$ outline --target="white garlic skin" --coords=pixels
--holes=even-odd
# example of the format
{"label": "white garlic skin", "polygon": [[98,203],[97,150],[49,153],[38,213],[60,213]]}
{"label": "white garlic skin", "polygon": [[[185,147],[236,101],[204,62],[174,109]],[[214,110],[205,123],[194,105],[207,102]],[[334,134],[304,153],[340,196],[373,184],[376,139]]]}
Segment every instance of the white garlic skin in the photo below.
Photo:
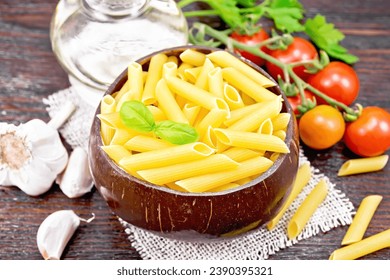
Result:
{"label": "white garlic skin", "polygon": [[81,196],[91,191],[93,186],[93,182],[89,167],[88,158],[88,154],[84,149],[80,147],[76,147],[72,152],[69,158],[67,166],[64,172],[59,179],[60,188],[65,195],[70,198],[76,198]]}
{"label": "white garlic skin", "polygon": [[38,196],[48,191],[54,182],[58,174],[63,171],[68,161],[68,153],[63,145],[57,130],[51,127],[41,120],[34,119],[26,123],[16,126],[5,123],[0,123],[0,133],[12,131],[17,135],[24,139],[31,155],[30,159],[26,161],[24,165],[17,169],[11,168],[4,163],[0,168],[0,185],[14,185],[30,196]]}
{"label": "white garlic skin", "polygon": [[80,218],[71,210],[61,210],[55,212],[51,214],[43,221],[38,230],[37,235],[37,245],[39,250],[41,254],[45,260],[59,260],[67,244],[80,224]]}

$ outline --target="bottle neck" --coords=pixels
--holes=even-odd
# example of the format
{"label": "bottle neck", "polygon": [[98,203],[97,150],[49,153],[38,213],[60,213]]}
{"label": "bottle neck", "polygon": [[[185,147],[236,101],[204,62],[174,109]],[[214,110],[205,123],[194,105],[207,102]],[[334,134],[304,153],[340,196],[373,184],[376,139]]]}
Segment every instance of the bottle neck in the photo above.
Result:
{"label": "bottle neck", "polygon": [[96,16],[102,18],[115,18],[132,17],[136,17],[144,12],[146,9],[150,0],[82,0],[82,4],[86,10],[92,13]]}

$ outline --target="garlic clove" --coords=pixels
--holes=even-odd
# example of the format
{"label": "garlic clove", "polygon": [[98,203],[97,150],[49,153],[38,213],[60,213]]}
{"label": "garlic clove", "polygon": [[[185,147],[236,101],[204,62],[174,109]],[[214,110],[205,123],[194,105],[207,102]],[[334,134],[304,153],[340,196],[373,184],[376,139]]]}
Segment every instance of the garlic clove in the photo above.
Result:
{"label": "garlic clove", "polygon": [[82,196],[86,193],[90,192],[93,186],[93,182],[89,167],[88,159],[88,155],[84,149],[80,147],[76,147],[72,152],[69,158],[67,166],[59,181],[60,188],[66,196],[70,198],[74,198]]}
{"label": "garlic clove", "polygon": [[71,210],[61,210],[53,213],[48,216],[41,224],[37,232],[37,245],[39,250],[41,254],[45,260],[59,260],[67,244],[80,224],[81,219]]}

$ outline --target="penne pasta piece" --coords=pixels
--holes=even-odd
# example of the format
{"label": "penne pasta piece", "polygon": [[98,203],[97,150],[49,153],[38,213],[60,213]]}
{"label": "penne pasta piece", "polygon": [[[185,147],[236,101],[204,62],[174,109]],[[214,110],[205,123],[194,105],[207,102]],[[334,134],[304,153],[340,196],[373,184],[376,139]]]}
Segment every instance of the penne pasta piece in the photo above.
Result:
{"label": "penne pasta piece", "polygon": [[217,172],[224,170],[233,170],[238,167],[239,164],[228,157],[224,155],[220,154],[216,154],[205,158],[188,162],[180,163],[172,165],[150,169],[136,171],[145,180],[158,185],[166,184],[191,177],[212,173]]}
{"label": "penne pasta piece", "polygon": [[180,187],[174,183],[168,183],[166,184],[165,185],[165,186],[173,190],[179,191],[182,192],[187,192],[188,194],[188,191]]}
{"label": "penne pasta piece", "polygon": [[262,156],[262,154],[256,151],[254,151],[250,149],[235,147],[233,147],[223,152],[223,154],[238,162],[241,162],[254,157],[258,156]]}
{"label": "penne pasta piece", "polygon": [[272,118],[276,116],[280,113],[282,105],[282,100],[280,95],[275,99],[270,101],[260,102],[261,106],[257,107],[257,110],[246,116],[234,123],[229,126],[230,130],[245,131],[249,132],[257,130],[262,122],[268,118]]}
{"label": "penne pasta piece", "polygon": [[116,107],[116,112],[119,112],[124,102],[134,100],[135,95],[133,93],[130,89],[129,91],[128,91],[122,95],[122,96],[118,101]]}
{"label": "penne pasta piece", "polygon": [[286,129],[290,120],[291,116],[289,113],[281,113],[276,116],[277,117],[272,118],[272,124],[275,131],[279,130]]}
{"label": "penne pasta piece", "polygon": [[185,81],[189,82],[193,84],[195,84],[196,81],[199,75],[202,70],[203,67],[202,66],[198,66],[198,67],[189,68],[184,71],[184,73]]}
{"label": "penne pasta piece", "polygon": [[152,105],[148,105],[147,107],[148,109],[152,114],[155,121],[157,122],[165,120],[167,120],[167,116],[164,113],[159,107]]}
{"label": "penne pasta piece", "polygon": [[329,260],[353,260],[380,250],[386,248],[390,247],[390,229],[388,229],[357,242],[341,248],[334,251],[330,256]]}
{"label": "penne pasta piece", "polygon": [[342,241],[341,245],[346,245],[360,241],[363,237],[366,230],[378,206],[382,199],[382,196],[378,195],[369,195],[364,198],[361,203],[355,215],[353,220],[346,233]]}
{"label": "penne pasta piece", "polygon": [[133,130],[127,129],[115,129],[115,132],[109,144],[112,145],[123,145],[131,138],[139,134],[139,132]]}
{"label": "penne pasta piece", "polygon": [[178,67],[177,72],[177,76],[183,80],[185,80],[185,70],[188,69],[193,68],[194,66],[190,64],[186,63],[182,62],[184,63],[181,63]]}
{"label": "penne pasta piece", "polygon": [[161,79],[157,84],[156,89],[156,93],[155,91],[157,102],[158,100],[159,107],[164,113],[167,117],[169,119],[179,123],[188,123],[188,121],[186,117],[177,103],[172,93],[168,87],[165,80]]}
{"label": "penne pasta piece", "polygon": [[162,76],[165,77],[166,75],[175,76],[177,75],[177,64],[176,64],[173,62],[167,62],[163,64]]}
{"label": "penne pasta piece", "polygon": [[228,84],[225,84],[223,90],[223,97],[224,99],[227,103],[231,111],[232,110],[233,110],[244,107],[245,106],[241,98],[241,96],[239,92],[232,86]]}
{"label": "penne pasta piece", "polygon": [[133,62],[129,64],[128,69],[128,74],[129,88],[134,96],[130,99],[135,100],[141,100],[141,98],[143,91],[143,72],[142,67],[139,63],[135,62]]}
{"label": "penne pasta piece", "polygon": [[157,54],[151,58],[148,71],[149,74],[147,75],[145,83],[144,90],[141,101],[145,104],[147,105],[155,103],[155,89],[158,81],[161,79],[162,75],[162,71],[163,65],[167,62],[168,58],[165,54]]}
{"label": "penne pasta piece", "polygon": [[274,162],[277,160],[280,155],[280,153],[272,153],[269,157],[270,160]]}
{"label": "penne pasta piece", "polygon": [[184,114],[187,119],[189,124],[192,125],[193,125],[197,117],[199,112],[200,112],[201,107],[197,105],[190,103],[186,103],[182,109]]}
{"label": "penne pasta piece", "polygon": [[206,133],[203,138],[202,141],[208,145],[214,148],[215,148],[218,153],[221,153],[230,148],[231,148],[231,146],[224,144],[216,137],[213,127],[209,126]]}
{"label": "penne pasta piece", "polygon": [[273,163],[268,159],[264,157],[256,157],[242,162],[236,169],[232,170],[224,171],[197,176],[186,179],[181,180],[176,182],[176,184],[190,192],[203,192],[208,191],[212,189],[241,179],[255,175],[258,175],[266,171]]}
{"label": "penne pasta piece", "polygon": [[115,98],[116,102],[118,103],[121,98],[122,98],[123,94],[124,94],[129,91],[130,87],[129,89],[129,82],[127,79],[126,81],[119,91],[117,93],[114,98]]}
{"label": "penne pasta piece", "polygon": [[200,142],[193,143],[166,148],[158,150],[149,151],[132,155],[128,157],[122,159],[119,163],[126,171],[133,173],[139,170],[160,167],[174,164],[189,161],[203,158],[209,156],[216,151],[205,144]]}
{"label": "penne pasta piece", "polygon": [[210,72],[210,71],[214,69],[214,66],[212,62],[207,58],[206,58],[204,63],[201,69],[201,71],[197,77],[195,84],[195,86],[196,86],[205,90],[208,90],[208,75]]}
{"label": "penne pasta piece", "polygon": [[210,60],[216,64],[224,68],[229,67],[233,67],[254,81],[259,85],[263,87],[271,87],[277,85],[266,77],[233,55],[227,52],[223,51],[216,51],[206,55]]}
{"label": "penne pasta piece", "polygon": [[293,239],[297,237],[301,232],[311,217],[317,209],[319,205],[323,202],[327,195],[328,191],[327,182],[323,179],[321,179],[314,188],[305,199],[299,207],[291,219],[287,227],[287,234],[289,239]]}
{"label": "penne pasta piece", "polygon": [[201,139],[206,135],[207,131],[210,127],[216,128],[221,126],[228,116],[229,112],[229,111],[222,110],[218,109],[212,109],[199,123],[195,128],[196,128]]}
{"label": "penne pasta piece", "polygon": [[257,103],[254,99],[250,97],[246,94],[242,93],[241,96],[244,103],[244,104],[248,106],[249,105],[255,104]]}
{"label": "penne pasta piece", "polygon": [[343,176],[363,173],[372,172],[378,171],[382,169],[386,166],[389,156],[387,155],[382,155],[380,156],[372,157],[355,159],[351,159],[347,161],[343,164],[339,170],[338,175],[339,176]]}
{"label": "penne pasta piece", "polygon": [[274,130],[273,135],[279,138],[284,141],[286,137],[286,132],[283,130],[277,130],[279,131],[275,131]]}
{"label": "penne pasta piece", "polygon": [[123,146],[119,145],[109,145],[105,146],[101,146],[101,148],[114,162],[119,163],[120,160],[125,157],[131,156],[131,152],[125,149]]}
{"label": "penne pasta piece", "polygon": [[128,140],[125,144],[124,142],[124,147],[129,150],[137,152],[143,152],[161,149],[163,149],[175,146],[175,145],[161,139],[156,138],[151,136],[139,135],[137,135]]}
{"label": "penne pasta piece", "polygon": [[176,77],[167,76],[165,79],[167,83],[169,88],[175,93],[187,99],[192,102],[205,108],[209,110],[215,108],[224,110],[228,110],[228,106],[225,101],[212,95],[206,91],[195,86],[190,83],[183,81]]}
{"label": "penne pasta piece", "polygon": [[243,185],[249,183],[252,179],[249,177],[245,177],[247,178],[243,178],[235,181],[234,183],[236,183],[240,185]]}
{"label": "penne pasta piece", "polygon": [[172,55],[168,57],[167,62],[172,62],[176,64],[177,66],[178,64],[178,58],[176,56]]}
{"label": "penne pasta piece", "polygon": [[262,103],[257,103],[255,104],[249,105],[242,108],[239,108],[231,111],[230,116],[230,118],[225,121],[225,125],[228,126],[229,126],[241,119],[255,112],[263,107]]}
{"label": "penne pasta piece", "polygon": [[188,64],[196,66],[201,66],[203,65],[206,58],[206,56],[205,54],[192,49],[186,49],[186,50],[182,52],[179,56],[182,62],[188,63]]}
{"label": "penne pasta piece", "polygon": [[116,102],[114,98],[110,95],[105,95],[102,99],[100,107],[100,110],[101,114],[105,114],[115,112],[116,104]]}
{"label": "penne pasta piece", "polygon": [[101,130],[102,142],[106,145],[110,144],[115,133],[115,129],[107,124],[102,122],[101,125]]}
{"label": "penne pasta piece", "polygon": [[261,134],[272,135],[273,135],[273,124],[270,118],[268,118],[261,123],[259,128],[257,132]]}
{"label": "penne pasta piece", "polygon": [[219,98],[223,98],[223,88],[224,86],[223,81],[222,72],[220,67],[217,67],[213,69],[208,73],[208,88],[210,93],[215,96]]}
{"label": "penne pasta piece", "polygon": [[268,151],[284,153],[288,153],[289,149],[286,144],[282,140],[275,136],[271,135],[267,135],[251,132],[246,132],[236,131],[228,129],[219,129],[213,129],[218,140],[222,142],[223,144],[231,146],[257,150],[264,151]]}
{"label": "penne pasta piece", "polygon": [[236,88],[249,96],[255,100],[255,101],[260,102],[274,99],[277,95],[265,88],[259,85],[236,69],[231,67],[222,69],[222,73],[224,80]]}
{"label": "penne pasta piece", "polygon": [[106,124],[108,126],[117,129],[115,128],[123,129],[127,129],[120,117],[120,116],[119,112],[112,112],[114,113],[102,114],[98,114],[97,116],[100,120],[102,124]]}
{"label": "penne pasta piece", "polygon": [[304,163],[299,167],[291,192],[282,207],[273,219],[267,224],[267,229],[271,230],[275,227],[286,211],[291,204],[299,194],[302,190],[309,182],[312,174],[311,171],[310,164],[308,163]]}
{"label": "penne pasta piece", "polygon": [[241,185],[237,184],[238,183],[228,183],[224,185],[222,185],[220,186],[209,190],[209,192],[218,192],[227,190],[235,188]]}

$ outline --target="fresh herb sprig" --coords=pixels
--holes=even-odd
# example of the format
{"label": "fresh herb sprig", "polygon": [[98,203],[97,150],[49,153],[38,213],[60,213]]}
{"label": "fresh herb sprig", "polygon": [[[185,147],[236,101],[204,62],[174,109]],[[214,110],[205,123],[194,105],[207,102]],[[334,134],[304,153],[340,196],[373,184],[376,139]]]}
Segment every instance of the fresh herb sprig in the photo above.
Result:
{"label": "fresh herb sprig", "polygon": [[175,122],[171,120],[167,120],[156,123],[154,119],[153,115],[150,111],[142,102],[133,100],[124,102],[120,109],[120,117],[125,126],[139,132],[153,132],[156,136],[173,144],[180,145],[195,142],[198,138],[198,134],[196,130],[188,124]]}
{"label": "fresh herb sprig", "polygon": [[259,29],[260,18],[268,18],[274,22],[275,29],[282,33],[288,33],[301,32],[308,36],[319,49],[325,51],[330,57],[341,60],[349,64],[352,64],[358,61],[358,57],[349,53],[347,49],[340,44],[345,35],[332,24],[327,22],[326,18],[322,15],[318,14],[313,18],[304,19],[305,10],[302,4],[297,0],[266,0],[259,4],[254,0],[182,0],[178,2],[179,7],[183,8],[192,3],[197,2],[207,3],[211,9],[207,10],[183,11],[186,17],[215,15],[220,17],[230,29],[230,32],[237,32],[241,34],[251,35]]}

